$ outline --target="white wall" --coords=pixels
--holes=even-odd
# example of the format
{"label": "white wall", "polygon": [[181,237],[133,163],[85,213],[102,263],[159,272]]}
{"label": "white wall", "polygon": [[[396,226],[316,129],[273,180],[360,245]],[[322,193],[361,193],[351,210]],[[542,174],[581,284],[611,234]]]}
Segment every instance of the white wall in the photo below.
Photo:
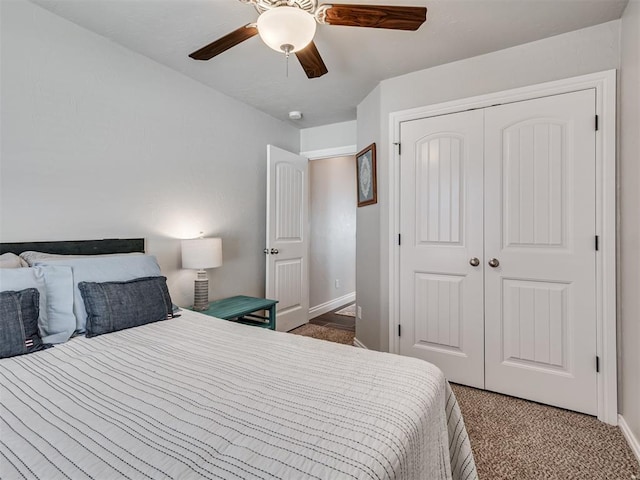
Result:
{"label": "white wall", "polygon": [[[356,230],[356,172],[354,155],[310,161],[309,166],[310,188],[310,303],[311,309],[328,303],[355,292]],[[336,279],[340,285],[336,287]]]}
{"label": "white wall", "polygon": [[192,301],[194,272],[180,270],[179,238],[195,237],[199,232],[223,237],[224,266],[210,272],[213,298],[239,294],[264,295],[264,271],[266,144],[271,143],[293,151],[300,151],[298,130],[65,20],[24,0],[1,0],[1,74],[0,241],[22,241],[146,237],[148,252],[157,255],[175,302],[185,306]]}
{"label": "white wall", "polygon": [[[300,152],[307,152],[355,146],[357,141],[357,131],[356,120],[302,129],[300,131]],[[357,152],[345,152],[344,154]]]}
{"label": "white wall", "polygon": [[619,225],[620,234],[619,269],[619,355],[620,359],[619,410],[635,436],[640,442],[640,242],[640,137],[640,0],[631,0],[627,6],[622,19],[621,36],[621,64],[619,97],[620,101],[619,144],[619,190],[620,194]]}
{"label": "white wall", "polygon": [[[356,323],[356,337],[371,339],[367,347],[388,350],[388,319],[389,289],[388,281],[389,221],[388,175],[389,129],[389,113],[396,111],[444,102],[450,100],[488,93],[615,68],[619,66],[619,46],[620,20],[607,23],[476,57],[416,72],[384,81],[379,85],[380,93],[379,122],[370,122],[364,127],[362,115],[371,115],[371,99],[365,99],[358,110],[358,147],[362,148],[374,138],[378,138],[378,182],[379,216],[366,209],[358,209],[357,249],[377,249],[378,254],[367,257],[366,276],[377,274],[380,280],[376,298],[369,297],[370,303],[361,296],[361,284],[357,282],[356,297],[374,321]],[[359,252],[357,278],[361,277]],[[369,283],[362,288],[372,288],[373,284]]]}

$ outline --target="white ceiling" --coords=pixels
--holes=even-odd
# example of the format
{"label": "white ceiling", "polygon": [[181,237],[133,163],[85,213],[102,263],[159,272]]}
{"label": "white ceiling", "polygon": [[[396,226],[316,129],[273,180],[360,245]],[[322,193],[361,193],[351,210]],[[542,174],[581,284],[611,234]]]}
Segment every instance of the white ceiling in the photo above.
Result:
{"label": "white ceiling", "polygon": [[427,22],[416,32],[320,25],[314,40],[330,72],[324,77],[308,80],[295,57],[290,58],[289,77],[285,77],[285,58],[254,37],[207,62],[191,60],[187,54],[245,24],[257,21],[257,13],[254,8],[237,0],[31,0],[43,7],[88,29],[280,119],[286,119],[290,110],[301,110],[305,118],[292,123],[302,128],[355,119],[357,105],[381,80],[441,64],[490,52],[620,18],[628,0],[342,0],[339,3],[387,4],[428,6]]}

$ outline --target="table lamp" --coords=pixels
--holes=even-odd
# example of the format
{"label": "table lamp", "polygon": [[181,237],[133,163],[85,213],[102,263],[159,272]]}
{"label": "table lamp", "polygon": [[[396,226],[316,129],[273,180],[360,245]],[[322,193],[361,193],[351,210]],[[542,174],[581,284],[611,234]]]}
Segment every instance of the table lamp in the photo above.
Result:
{"label": "table lamp", "polygon": [[196,238],[198,239],[182,240],[182,267],[188,269],[197,269],[197,277],[195,282],[193,310],[207,310],[209,306],[208,293],[209,292],[208,279],[205,269],[214,268],[218,267],[222,265],[222,243],[221,238]]}

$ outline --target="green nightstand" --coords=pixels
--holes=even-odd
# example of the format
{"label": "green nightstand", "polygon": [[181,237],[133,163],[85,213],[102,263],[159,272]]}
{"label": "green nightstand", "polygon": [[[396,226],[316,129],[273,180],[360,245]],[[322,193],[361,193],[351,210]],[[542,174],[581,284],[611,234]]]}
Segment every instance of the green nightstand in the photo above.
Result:
{"label": "green nightstand", "polygon": [[[211,302],[208,309],[200,312],[207,315],[248,325],[271,329],[275,331],[276,323],[276,305],[279,301],[275,300],[245,296],[235,296],[224,299]],[[262,310],[268,310],[268,316],[264,317],[253,313]]]}

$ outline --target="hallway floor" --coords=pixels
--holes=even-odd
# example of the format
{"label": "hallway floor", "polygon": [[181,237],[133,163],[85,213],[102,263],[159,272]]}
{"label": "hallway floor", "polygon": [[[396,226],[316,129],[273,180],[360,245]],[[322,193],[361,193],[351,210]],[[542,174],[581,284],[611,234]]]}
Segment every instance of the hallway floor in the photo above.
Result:
{"label": "hallway floor", "polygon": [[355,317],[353,317],[342,315],[337,315],[336,312],[344,308],[347,304],[339,307],[332,311],[328,312],[309,321],[310,324],[354,332],[355,332]]}

